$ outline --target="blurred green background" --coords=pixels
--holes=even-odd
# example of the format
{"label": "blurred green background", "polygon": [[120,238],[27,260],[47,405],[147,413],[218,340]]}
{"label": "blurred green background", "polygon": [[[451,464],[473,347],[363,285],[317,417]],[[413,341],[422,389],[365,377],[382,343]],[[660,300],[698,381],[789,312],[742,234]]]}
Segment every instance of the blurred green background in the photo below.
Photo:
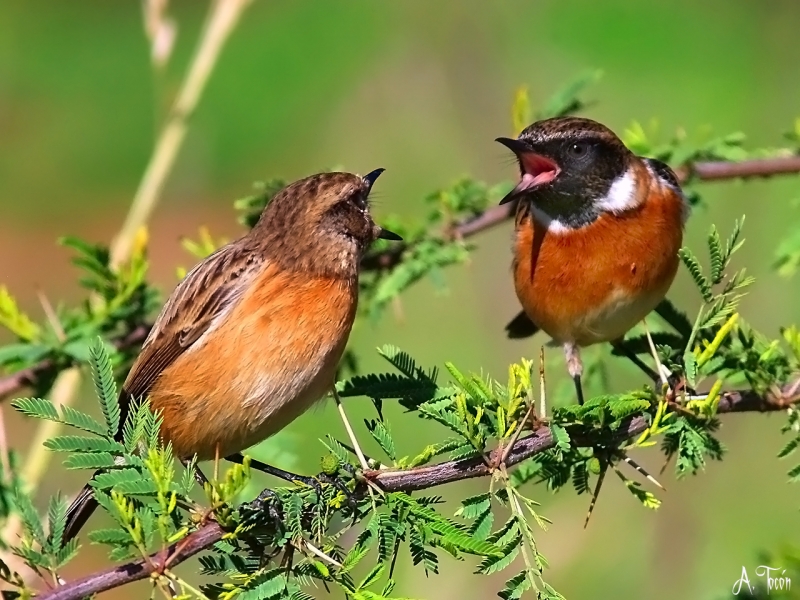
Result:
{"label": "blurred green background", "polygon": [[[665,136],[682,126],[692,135],[709,126],[715,133],[743,130],[753,146],[779,145],[800,111],[800,51],[797,42],[800,8],[797,0],[607,1],[440,0],[362,1],[255,0],[227,45],[202,99],[150,229],[153,278],[168,292],[175,283],[175,267],[193,262],[178,240],[207,224],[215,236],[239,235],[231,201],[249,192],[253,181],[277,176],[294,179],[337,165],[362,174],[382,165],[387,170],[376,188],[378,218],[394,212],[409,220],[422,216],[424,195],[466,173],[491,182],[514,178],[506,151],[491,140],[512,133],[510,107],[515,88],[527,84],[536,106],[581,70],[600,67],[606,75],[584,95],[597,102],[584,113],[620,132],[634,120],[658,119]],[[179,28],[176,51],[165,77],[154,80],[138,1],[3,0],[0,4],[0,278],[34,315],[41,315],[36,290],[60,302],[81,299],[67,251],[56,245],[56,237],[68,233],[105,243],[117,231],[146,164],[162,113],[194,48],[207,4],[196,0],[169,3]],[[785,485],[786,466],[777,460],[781,417],[725,416],[722,438],[731,450],[724,464],[711,464],[704,475],[679,482],[666,473],[662,507],[655,514],[639,506],[614,477],[608,480],[588,529],[581,528],[589,498],[566,491],[552,497],[544,488],[531,492],[555,524],[538,539],[551,564],[545,578],[569,598],[719,598],[729,591],[744,566],[755,569],[759,549],[798,539],[800,488]],[[372,349],[387,342],[401,346],[429,367],[448,361],[505,380],[508,362],[537,354],[539,343],[506,341],[501,328],[517,309],[509,274],[510,224],[476,237],[479,248],[468,267],[448,270],[445,295],[425,281],[402,298],[402,311],[375,326],[360,322],[352,338],[364,370],[385,369]],[[775,245],[797,218],[798,177],[705,186],[709,208],[696,211],[689,223],[687,243],[700,251],[711,222],[727,233],[735,217],[747,214],[745,250],[735,260],[759,278],[743,306],[743,316],[770,335],[797,318],[798,281],[779,278],[771,269]],[[398,595],[442,599],[492,597],[511,572],[490,579],[472,575],[472,565],[445,560],[442,574],[429,580],[406,561],[399,565]],[[345,435],[335,412],[327,404],[300,419],[267,445],[282,452],[282,465],[316,473],[323,447],[314,441],[325,433]],[[445,434],[438,428],[392,410],[388,414],[406,453]],[[84,481],[55,464],[41,494],[76,491]],[[65,573],[71,578],[106,564],[104,549],[89,546]],[[12,446],[23,451],[34,425],[6,410]],[[682,272],[669,297],[694,314],[700,301]],[[617,390],[642,383],[635,369],[615,361],[611,385]],[[487,482],[477,481],[440,490],[447,498],[478,492]],[[103,598],[139,598],[147,594],[145,584],[107,593]],[[661,456],[655,450],[637,457],[653,471],[660,469]],[[367,400],[354,400],[349,406],[354,416],[370,414]]]}

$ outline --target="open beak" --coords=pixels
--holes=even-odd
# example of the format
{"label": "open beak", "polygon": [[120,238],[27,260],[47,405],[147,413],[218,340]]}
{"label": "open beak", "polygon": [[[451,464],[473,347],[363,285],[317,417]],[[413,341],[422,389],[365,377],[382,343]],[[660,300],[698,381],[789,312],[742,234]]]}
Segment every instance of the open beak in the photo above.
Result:
{"label": "open beak", "polygon": [[556,162],[545,156],[534,152],[526,142],[516,139],[500,137],[495,140],[512,150],[518,158],[522,175],[519,183],[500,201],[501,205],[512,201],[524,193],[551,182],[559,175],[560,169]]}

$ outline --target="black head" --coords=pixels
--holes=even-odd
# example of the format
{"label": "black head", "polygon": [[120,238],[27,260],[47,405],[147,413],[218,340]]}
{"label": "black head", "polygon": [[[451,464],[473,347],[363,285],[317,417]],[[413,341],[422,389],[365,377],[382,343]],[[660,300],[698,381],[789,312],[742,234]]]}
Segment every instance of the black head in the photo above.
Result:
{"label": "black head", "polygon": [[573,117],[559,117],[536,122],[524,129],[517,139],[501,138],[496,139],[514,152],[520,165],[521,179],[518,185],[502,200],[501,204],[518,199],[528,200],[535,209],[561,225],[572,228],[591,223],[602,211],[621,207],[633,191],[633,180],[626,177],[633,155],[613,132],[596,121]]}

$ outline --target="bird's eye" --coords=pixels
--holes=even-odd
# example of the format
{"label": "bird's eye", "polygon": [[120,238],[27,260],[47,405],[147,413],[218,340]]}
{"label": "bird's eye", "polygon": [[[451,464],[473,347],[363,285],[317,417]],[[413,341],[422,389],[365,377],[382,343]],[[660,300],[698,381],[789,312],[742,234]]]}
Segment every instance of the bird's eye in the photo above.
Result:
{"label": "bird's eye", "polygon": [[569,153],[573,156],[577,157],[581,157],[585,155],[588,151],[588,144],[584,142],[577,142],[572,144],[569,148]]}
{"label": "bird's eye", "polygon": [[366,196],[361,194],[354,194],[349,200],[352,204],[360,210],[366,210],[367,206]]}

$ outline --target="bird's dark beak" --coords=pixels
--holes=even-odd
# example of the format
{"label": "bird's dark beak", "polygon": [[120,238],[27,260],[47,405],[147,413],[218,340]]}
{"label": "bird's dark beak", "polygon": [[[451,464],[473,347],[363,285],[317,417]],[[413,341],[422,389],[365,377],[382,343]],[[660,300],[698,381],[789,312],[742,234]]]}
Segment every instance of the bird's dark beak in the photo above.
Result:
{"label": "bird's dark beak", "polygon": [[385,170],[384,168],[378,168],[365,175],[362,179],[367,183],[370,189],[371,189],[377,179]]}
{"label": "bird's dark beak", "polygon": [[378,233],[376,237],[380,239],[390,240],[395,241],[401,241],[404,239],[397,234],[391,231],[376,225],[378,229]]}
{"label": "bird's dark beak", "polygon": [[[395,233],[387,229],[381,227],[376,224],[375,226],[375,238],[396,241],[402,241],[402,237]],[[384,168],[378,168],[363,176],[363,180],[367,183],[370,189],[371,189],[377,179],[385,170]]]}
{"label": "bird's dark beak", "polygon": [[520,182],[498,204],[505,204],[514,200],[524,193],[551,182],[559,175],[560,169],[556,162],[546,156],[537,153],[523,140],[500,137],[495,140],[514,152],[520,164],[521,176]]}

